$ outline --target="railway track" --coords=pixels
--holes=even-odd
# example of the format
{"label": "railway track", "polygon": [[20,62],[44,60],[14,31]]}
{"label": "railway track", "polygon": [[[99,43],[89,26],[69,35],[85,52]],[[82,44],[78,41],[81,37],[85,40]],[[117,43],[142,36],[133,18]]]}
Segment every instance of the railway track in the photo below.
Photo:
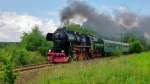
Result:
{"label": "railway track", "polygon": [[41,64],[29,65],[21,67],[18,67],[13,70],[16,72],[20,72],[32,70],[37,69],[43,68],[49,66],[53,66],[55,64],[44,63],[46,64]]}
{"label": "railway track", "polygon": [[[27,65],[19,67],[15,67],[14,70],[14,72],[20,72],[32,70],[37,69],[43,68],[49,66],[53,66],[55,64],[44,63],[46,64],[39,64]],[[3,69],[0,69],[0,73],[4,72],[3,71]]]}

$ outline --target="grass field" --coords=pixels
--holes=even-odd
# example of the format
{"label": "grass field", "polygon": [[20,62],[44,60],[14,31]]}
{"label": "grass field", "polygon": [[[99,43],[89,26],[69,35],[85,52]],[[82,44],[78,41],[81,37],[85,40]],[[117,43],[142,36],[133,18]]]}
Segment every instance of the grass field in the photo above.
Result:
{"label": "grass field", "polygon": [[150,52],[143,52],[145,53],[131,55],[129,56],[123,56],[117,57],[113,59],[107,59],[107,58],[95,60],[84,62],[75,62],[56,67],[50,67],[41,71],[39,71],[35,78],[30,80],[26,81],[27,84],[66,84],[150,84]]}

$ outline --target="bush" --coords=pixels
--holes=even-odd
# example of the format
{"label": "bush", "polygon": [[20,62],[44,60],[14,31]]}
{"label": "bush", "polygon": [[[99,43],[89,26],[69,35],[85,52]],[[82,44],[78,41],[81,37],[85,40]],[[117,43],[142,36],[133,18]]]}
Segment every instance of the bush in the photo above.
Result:
{"label": "bush", "polygon": [[135,49],[135,52],[134,49],[131,49],[131,52],[134,53],[134,52],[137,53],[141,51],[148,51],[149,50],[148,45],[149,47],[148,40],[144,39],[146,38],[141,38],[137,36],[134,34],[132,33],[134,32],[127,32],[123,35],[122,39],[124,43],[125,42],[130,43],[132,47],[137,45],[138,48],[139,46],[139,50]]}
{"label": "bush", "polygon": [[3,80],[4,84],[8,84],[6,83],[10,84],[14,84],[17,76],[17,75],[13,70],[11,61],[10,64],[8,61],[8,63],[4,65],[4,73]]}
{"label": "bush", "polygon": [[0,79],[3,81],[0,81],[4,84],[14,84],[17,77],[17,73],[15,71],[14,73],[13,66],[13,57],[9,56],[10,58],[6,60],[5,61],[3,65],[3,72]]}
{"label": "bush", "polygon": [[39,51],[41,55],[47,56],[47,51],[52,48],[53,43],[51,42],[47,42],[49,41],[44,40],[42,45],[38,48],[38,52]]}
{"label": "bush", "polygon": [[13,64],[14,65],[16,66],[21,65],[25,65],[29,64],[28,59],[29,54],[27,50],[19,46],[14,45],[10,45],[0,50],[0,59],[1,57],[0,61],[4,63],[4,62],[10,58],[12,58]]}
{"label": "bush", "polygon": [[[27,51],[24,47],[13,45],[11,45],[4,48],[5,49],[0,49],[0,62],[4,63],[2,64],[6,63],[6,60],[9,60],[7,59],[12,58],[13,67],[14,66],[21,66],[31,64],[43,63],[47,62],[45,57],[44,57],[37,51]],[[43,51],[44,53],[44,50]]]}
{"label": "bush", "polygon": [[41,32],[40,32],[38,27],[34,27],[31,33],[24,33],[24,34],[22,38],[21,44],[24,48],[25,46],[25,50],[26,49],[29,51],[38,51],[42,54],[40,55],[46,55],[46,53],[44,52],[48,51],[48,49],[52,47],[52,42],[50,42],[46,41],[45,37],[43,36]]}
{"label": "bush", "polygon": [[41,56],[39,52],[29,52],[29,56],[28,61],[29,59],[30,64],[39,64],[47,62],[47,60],[45,59],[48,59],[44,57],[42,56]]}
{"label": "bush", "polygon": [[138,53],[142,52],[143,49],[141,43],[139,41],[135,41],[131,43],[130,53]]}
{"label": "bush", "polygon": [[112,56],[120,56],[122,54],[120,50],[115,50],[117,51],[112,52]]}
{"label": "bush", "polygon": [[27,50],[22,48],[19,48],[15,50],[14,49],[12,54],[13,60],[15,65],[25,65],[30,64],[29,60],[28,57],[29,59],[29,54]]}
{"label": "bush", "polygon": [[6,62],[4,61],[7,59],[6,55],[7,57],[6,53],[7,54],[4,50],[5,49],[0,49],[0,63]]}
{"label": "bush", "polygon": [[16,49],[16,46],[14,45],[10,45],[2,49],[0,49],[0,62],[4,63],[8,62],[6,61],[9,60],[12,56],[12,52],[14,51],[11,51]]}

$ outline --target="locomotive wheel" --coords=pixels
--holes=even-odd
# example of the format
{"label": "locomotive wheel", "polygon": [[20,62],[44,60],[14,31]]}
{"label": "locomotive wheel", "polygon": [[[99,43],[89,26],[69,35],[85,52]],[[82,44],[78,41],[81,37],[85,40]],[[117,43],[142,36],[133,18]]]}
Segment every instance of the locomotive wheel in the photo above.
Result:
{"label": "locomotive wheel", "polygon": [[76,60],[78,61],[85,60],[89,59],[85,56],[87,55],[83,53],[81,53],[77,55]]}
{"label": "locomotive wheel", "polygon": [[77,61],[79,61],[83,60],[83,58],[80,54],[78,57],[77,55]]}

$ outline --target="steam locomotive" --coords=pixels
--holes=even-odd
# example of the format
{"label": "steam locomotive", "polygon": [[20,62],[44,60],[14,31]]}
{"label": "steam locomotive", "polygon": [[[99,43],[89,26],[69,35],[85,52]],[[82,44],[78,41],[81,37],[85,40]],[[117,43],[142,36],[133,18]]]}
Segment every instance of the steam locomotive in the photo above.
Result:
{"label": "steam locomotive", "polygon": [[120,51],[122,53],[127,53],[129,51],[130,45],[126,43],[123,43],[109,40],[105,40],[92,35],[88,35],[82,34],[78,32],[69,31],[64,27],[65,28],[61,28],[57,29],[54,33],[48,33],[46,37],[47,40],[49,41],[53,41],[54,44],[53,49],[48,51],[48,61],[51,62],[69,62],[71,60],[77,60],[77,61],[81,60],[85,60],[89,59],[96,58],[104,56],[108,56],[112,54],[113,52]]}

